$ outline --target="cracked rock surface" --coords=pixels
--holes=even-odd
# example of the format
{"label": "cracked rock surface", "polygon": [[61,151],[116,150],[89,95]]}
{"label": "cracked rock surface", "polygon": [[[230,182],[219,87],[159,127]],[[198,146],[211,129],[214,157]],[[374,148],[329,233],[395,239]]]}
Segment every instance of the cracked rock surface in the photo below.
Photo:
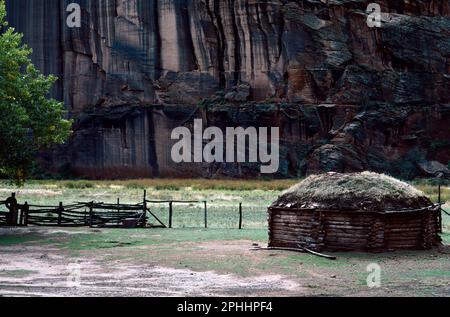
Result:
{"label": "cracked rock surface", "polygon": [[170,133],[174,127],[192,123],[186,119],[194,117],[203,118],[208,125],[224,126],[277,126],[281,128],[280,176],[289,177],[324,171],[356,171],[368,169],[409,177],[420,175],[431,169],[420,168],[427,162],[437,162],[446,167],[450,160],[450,132],[448,126],[450,110],[450,5],[448,1],[404,1],[380,0],[383,14],[382,28],[368,28],[366,10],[369,0],[324,1],[174,0],[82,0],[82,27],[72,29],[65,26],[65,7],[70,1],[46,0],[8,0],[7,5],[9,24],[24,34],[24,39],[33,49],[33,61],[43,72],[56,74],[60,79],[53,92],[55,97],[64,101],[72,116],[77,119],[74,136],[67,146],[45,156],[47,169],[57,171],[61,166],[77,175],[96,177],[148,177],[157,175],[170,176],[257,176],[260,169],[251,164],[235,164],[175,165],[170,158]]}

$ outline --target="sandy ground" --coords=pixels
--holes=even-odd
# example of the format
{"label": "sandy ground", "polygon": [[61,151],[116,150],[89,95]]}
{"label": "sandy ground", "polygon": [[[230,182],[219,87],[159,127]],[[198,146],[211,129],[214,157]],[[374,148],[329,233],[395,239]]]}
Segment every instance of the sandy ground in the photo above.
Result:
{"label": "sandy ground", "polygon": [[[0,271],[26,271],[33,269],[26,276],[0,277],[0,296],[212,296],[210,295],[221,296],[256,293],[270,295],[282,294],[291,291],[297,291],[301,289],[296,282],[286,279],[280,275],[270,275],[261,277],[241,278],[230,274],[224,275],[212,271],[202,272],[197,272],[187,269],[177,269],[157,266],[135,265],[128,263],[112,262],[106,267],[96,259],[90,260],[67,261],[65,257],[55,254],[55,249],[35,250],[29,249],[25,258],[22,254],[13,254],[6,259],[0,260]],[[80,273],[79,284],[77,282],[77,269]]]}
{"label": "sandy ground", "polygon": [[[174,244],[129,246],[120,245],[116,240],[116,247],[98,250],[83,250],[75,254],[69,249],[54,243],[37,243],[25,242],[18,245],[0,245],[0,296],[332,296],[450,296],[450,247],[443,247],[438,250],[415,253],[394,253],[379,255],[351,254],[338,254],[338,261],[331,262],[311,256],[280,251],[252,251],[252,245],[259,242],[244,240],[229,241],[183,242]],[[383,269],[382,287],[373,289],[365,284],[367,263],[378,262]],[[34,229],[30,233],[39,233],[43,237],[56,235],[70,242],[72,237],[88,233],[82,230]],[[30,234],[24,228],[21,234]],[[5,233],[0,230],[0,240]],[[147,231],[142,236],[152,234]]]}
{"label": "sandy ground", "polygon": [[[298,283],[280,275],[270,275],[250,277],[241,277],[230,274],[220,274],[213,271],[198,272],[187,269],[179,269],[117,261],[111,261],[106,267],[103,261],[94,257],[89,259],[66,258],[57,249],[34,247],[24,248],[19,251],[13,247],[0,249],[2,254],[9,254],[0,260],[0,296],[191,296],[228,296],[241,295],[248,296],[253,294],[268,295],[288,295],[292,293],[302,293],[302,289]],[[9,271],[11,274],[1,274]]]}

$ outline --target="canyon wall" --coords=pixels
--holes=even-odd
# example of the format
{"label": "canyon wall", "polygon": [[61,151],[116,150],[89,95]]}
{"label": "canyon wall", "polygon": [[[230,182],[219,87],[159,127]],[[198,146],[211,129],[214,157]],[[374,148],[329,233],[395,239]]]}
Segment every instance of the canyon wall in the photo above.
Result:
{"label": "canyon wall", "polygon": [[[450,161],[450,2],[434,0],[400,1],[389,0],[377,1],[382,7],[382,27],[368,28],[366,9],[370,1],[356,0],[304,1],[202,0],[7,0],[9,24],[24,34],[24,39],[33,49],[33,61],[43,72],[57,75],[59,80],[52,93],[54,97],[64,101],[70,116],[75,119],[74,134],[67,145],[42,155],[42,163],[47,170],[97,178],[170,176],[235,177],[258,177],[260,169],[254,164],[175,164],[170,157],[172,129],[181,125],[192,127],[194,118],[201,118],[208,126],[278,126],[281,132],[280,171],[273,177],[295,177],[323,171],[358,171],[368,169],[408,177],[445,171]],[[74,1],[82,7],[82,23],[80,28],[66,27],[67,5]]]}

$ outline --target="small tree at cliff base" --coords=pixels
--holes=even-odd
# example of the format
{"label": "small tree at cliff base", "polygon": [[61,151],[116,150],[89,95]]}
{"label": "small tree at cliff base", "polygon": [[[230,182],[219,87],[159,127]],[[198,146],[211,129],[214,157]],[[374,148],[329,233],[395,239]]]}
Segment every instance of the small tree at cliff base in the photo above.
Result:
{"label": "small tree at cliff base", "polygon": [[9,28],[6,21],[6,12],[4,0],[0,0],[0,132],[0,175],[19,183],[24,181],[34,161],[37,152],[55,144],[62,144],[69,137],[71,130],[71,121],[64,119],[65,111],[62,103],[48,97],[50,89],[57,79],[53,76],[45,76],[36,69],[30,59],[31,49],[22,44],[22,35]]}

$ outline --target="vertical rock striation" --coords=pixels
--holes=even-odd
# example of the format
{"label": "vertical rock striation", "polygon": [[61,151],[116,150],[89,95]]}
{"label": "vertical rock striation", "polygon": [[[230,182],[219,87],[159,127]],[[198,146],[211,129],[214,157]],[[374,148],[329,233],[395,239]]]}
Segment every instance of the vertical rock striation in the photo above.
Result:
{"label": "vertical rock striation", "polygon": [[[170,130],[181,124],[191,124],[186,118],[203,117],[210,125],[280,126],[282,131],[282,165],[278,176],[296,176],[324,170],[349,171],[369,169],[409,176],[417,176],[424,161],[439,161],[446,166],[450,160],[450,148],[448,122],[450,111],[450,4],[446,1],[405,1],[379,0],[383,13],[383,27],[370,29],[367,25],[366,6],[370,1],[304,1],[200,0],[7,0],[9,23],[25,35],[25,40],[33,49],[33,61],[43,72],[56,74],[60,78],[52,94],[64,102],[71,115],[77,119],[74,136],[67,147],[47,156],[48,167],[54,169],[71,166],[75,174],[96,177],[132,177],[181,174],[186,176],[257,175],[253,166],[177,166],[170,161]],[[82,6],[82,28],[66,27],[66,7],[73,1]]]}

